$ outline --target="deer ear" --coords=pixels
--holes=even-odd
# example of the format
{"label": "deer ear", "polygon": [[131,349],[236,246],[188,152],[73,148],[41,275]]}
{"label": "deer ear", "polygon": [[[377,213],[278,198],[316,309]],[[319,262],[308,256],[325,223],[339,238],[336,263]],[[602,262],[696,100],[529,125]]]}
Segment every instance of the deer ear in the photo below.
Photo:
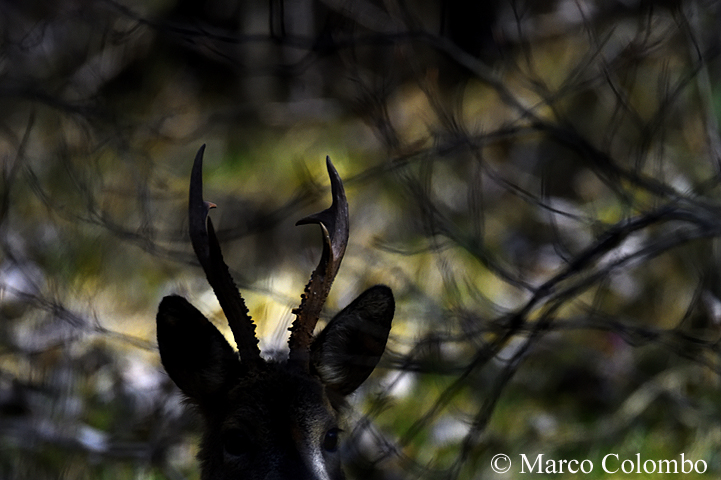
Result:
{"label": "deer ear", "polygon": [[173,295],[166,297],[161,301],[156,319],[158,343],[161,359],[166,371],[177,386],[196,404],[206,406],[225,392],[238,378],[240,371],[240,361],[233,349],[214,325],[205,318],[203,314],[182,297]]}
{"label": "deer ear", "polygon": [[315,339],[311,347],[311,360],[313,368],[327,387],[337,393],[344,396],[353,392],[366,380],[377,364],[385,348],[391,326],[395,305],[391,289],[383,285],[377,285],[366,290],[349,305],[335,316]]}

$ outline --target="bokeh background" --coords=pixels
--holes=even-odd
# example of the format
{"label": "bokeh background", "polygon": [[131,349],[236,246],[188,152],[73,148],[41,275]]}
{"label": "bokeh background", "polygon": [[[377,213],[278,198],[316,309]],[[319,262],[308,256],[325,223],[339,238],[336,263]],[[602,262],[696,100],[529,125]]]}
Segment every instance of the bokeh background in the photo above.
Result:
{"label": "bokeh background", "polygon": [[[192,254],[185,219],[189,171],[197,148],[206,143],[205,196],[220,206],[213,214],[226,258],[258,325],[263,350],[269,355],[284,349],[292,311],[321,251],[317,228],[293,226],[297,219],[326,207],[330,197],[323,159],[329,154],[343,177],[350,205],[352,238],[324,313],[324,322],[370,284],[385,283],[393,288],[398,303],[388,351],[374,375],[352,399],[343,448],[349,477],[366,479],[497,479],[521,476],[521,453],[533,462],[541,453],[543,472],[525,477],[579,478],[549,460],[590,460],[595,468],[583,478],[616,478],[602,470],[602,458],[611,453],[610,470],[630,458],[634,470],[623,478],[719,478],[721,474],[721,267],[720,4],[704,0],[484,0],[292,0],[1,0],[0,15],[0,479],[197,479],[198,422],[160,366],[154,335],[155,308],[164,294],[183,293],[225,331],[224,318]],[[506,475],[494,473],[492,457],[508,454],[514,465]],[[677,460],[680,473],[662,473],[662,460]],[[694,460],[696,471],[683,475],[681,458]]]}

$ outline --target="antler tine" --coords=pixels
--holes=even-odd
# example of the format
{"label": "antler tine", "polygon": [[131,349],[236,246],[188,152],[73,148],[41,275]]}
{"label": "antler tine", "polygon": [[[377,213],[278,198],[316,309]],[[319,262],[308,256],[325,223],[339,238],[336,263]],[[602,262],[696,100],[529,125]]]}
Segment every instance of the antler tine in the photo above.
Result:
{"label": "antler tine", "polygon": [[296,318],[291,327],[291,335],[289,340],[290,354],[290,361],[298,361],[307,367],[309,358],[309,350],[314,329],[337,272],[346,249],[349,233],[348,206],[342,182],[329,157],[326,157],[326,164],[331,183],[332,199],[332,205],[327,209],[299,220],[295,225],[316,224],[320,226],[323,239],[323,252],[318,265],[312,274],[310,280],[305,289],[300,306],[294,311]]}
{"label": "antler tine", "polygon": [[208,212],[217,205],[203,200],[202,165],[205,144],[197,152],[191,174],[189,193],[189,229],[191,241],[196,255],[217,298],[226,317],[236,343],[242,361],[254,363],[260,359],[260,352],[255,334],[255,326],[248,314],[248,310],[230,274],[229,270],[222,257],[221,249]]}

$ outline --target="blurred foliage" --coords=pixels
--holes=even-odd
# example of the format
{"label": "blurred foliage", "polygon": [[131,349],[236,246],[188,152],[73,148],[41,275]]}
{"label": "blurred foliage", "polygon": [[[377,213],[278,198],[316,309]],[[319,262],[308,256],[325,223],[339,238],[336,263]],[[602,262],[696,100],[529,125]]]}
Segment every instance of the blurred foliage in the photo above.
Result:
{"label": "blurred foliage", "polygon": [[[292,226],[329,200],[322,159],[330,154],[344,179],[351,209],[351,242],[325,312],[327,319],[367,286],[381,282],[392,286],[398,304],[388,351],[380,368],[353,398],[345,442],[347,471],[355,478],[508,478],[491,470],[493,455],[505,452],[519,475],[522,459],[589,459],[595,467],[585,478],[613,478],[600,467],[606,454],[618,460],[704,460],[707,470],[693,478],[718,478],[721,473],[721,283],[718,239],[721,234],[719,104],[719,3],[712,1],[492,1],[420,0],[406,1],[103,1],[0,2],[0,153],[0,479],[168,479],[199,478],[194,457],[198,424],[159,365],[154,336],[154,313],[161,296],[176,291],[189,297],[224,330],[223,316],[194,260],[187,236],[186,196],[190,166],[197,147],[206,142],[205,195],[221,207],[213,213],[226,258],[258,324],[264,352],[284,349],[291,313],[320,251],[317,231]],[[680,478],[666,474],[631,473],[632,478]],[[565,471],[554,478],[576,478]]]}

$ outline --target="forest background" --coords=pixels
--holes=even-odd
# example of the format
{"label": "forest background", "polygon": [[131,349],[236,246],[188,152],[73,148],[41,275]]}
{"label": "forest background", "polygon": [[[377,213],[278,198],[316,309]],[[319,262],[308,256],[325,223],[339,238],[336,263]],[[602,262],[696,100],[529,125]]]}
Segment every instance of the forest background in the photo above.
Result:
{"label": "forest background", "polygon": [[[608,454],[634,478],[689,478],[663,472],[663,460],[693,460],[692,479],[721,476],[721,251],[721,140],[718,123],[721,110],[721,5],[715,1],[633,0],[492,0],[474,3],[457,0],[302,0],[1,1],[0,10],[0,479],[195,479],[198,424],[160,364],[154,337],[156,307],[164,294],[182,293],[225,330],[223,316],[193,256],[187,233],[187,187],[196,149],[206,143],[205,197],[220,206],[213,214],[227,261],[257,323],[265,353],[284,349],[291,315],[320,252],[319,232],[293,223],[330,202],[324,157],[330,155],[344,180],[350,206],[351,233],[348,251],[323,316],[325,321],[368,286],[381,282],[393,287],[397,306],[389,347],[378,370],[351,400],[352,426],[343,433],[348,475],[355,478],[504,478],[521,472],[520,454],[532,460],[543,453],[543,477],[577,478],[552,460],[588,460],[594,467],[584,478],[616,478],[601,467]],[[507,475],[494,472],[496,454],[507,454],[514,464]]]}

